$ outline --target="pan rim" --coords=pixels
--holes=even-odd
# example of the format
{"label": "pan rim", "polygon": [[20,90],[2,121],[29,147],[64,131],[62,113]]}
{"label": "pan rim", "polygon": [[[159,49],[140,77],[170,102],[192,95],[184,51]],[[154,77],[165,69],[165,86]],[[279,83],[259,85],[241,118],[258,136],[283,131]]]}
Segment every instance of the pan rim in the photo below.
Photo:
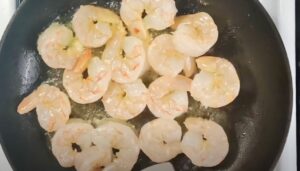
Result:
{"label": "pan rim", "polygon": [[285,127],[283,139],[280,144],[280,146],[278,150],[277,151],[276,155],[273,160],[273,162],[270,167],[270,170],[274,170],[275,167],[282,153],[287,140],[287,137],[289,132],[291,121],[293,109],[293,99],[294,93],[292,75],[288,57],[286,49],[280,34],[275,24],[270,15],[263,6],[262,3],[257,0],[252,0],[253,2],[259,9],[263,13],[267,20],[269,25],[270,25],[275,36],[279,44],[277,44],[281,47],[280,49],[282,52],[283,56],[282,56],[286,71],[288,74],[288,80],[289,100],[288,117],[287,115],[288,122]]}

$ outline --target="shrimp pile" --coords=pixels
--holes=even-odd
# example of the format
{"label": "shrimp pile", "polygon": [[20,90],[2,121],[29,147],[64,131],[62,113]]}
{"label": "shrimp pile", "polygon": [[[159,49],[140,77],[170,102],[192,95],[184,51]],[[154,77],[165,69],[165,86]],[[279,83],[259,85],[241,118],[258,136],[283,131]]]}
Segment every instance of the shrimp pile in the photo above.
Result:
{"label": "shrimp pile", "polygon": [[[189,101],[193,100],[206,108],[221,108],[233,103],[238,96],[240,89],[240,81],[237,71],[232,63],[224,57],[204,56],[217,42],[219,35],[217,26],[211,16],[205,12],[201,12],[176,17],[177,9],[174,0],[121,0],[120,16],[112,10],[93,5],[82,5],[75,13],[69,24],[54,22],[40,34],[37,43],[37,49],[45,64],[54,69],[65,69],[61,79],[62,85],[57,87],[44,83],[22,100],[17,109],[18,114],[25,114],[36,108],[38,122],[45,131],[55,133],[51,140],[52,153],[62,167],[74,167],[79,171],[92,171],[96,170],[115,171],[131,171],[138,160],[141,151],[152,161],[158,163],[169,161],[179,155],[186,155],[194,165],[201,167],[213,167],[223,162],[229,150],[229,144],[226,132],[221,125],[210,119],[188,116],[188,112],[191,107]],[[93,119],[85,120],[74,117],[71,105],[86,105],[91,103],[103,106],[106,116],[96,124]],[[145,110],[149,110],[155,119],[149,120],[143,125],[136,125],[132,121],[136,118],[147,118]],[[159,75],[150,82],[146,81],[148,71]],[[150,34],[154,30],[163,30],[158,35]],[[182,130],[181,124],[187,128]],[[185,120],[183,124],[178,121]]]}
{"label": "shrimp pile", "polygon": [[[82,120],[70,120],[65,126],[57,130],[52,139],[52,152],[62,167],[70,167],[74,166],[79,171],[92,171],[103,168],[105,170],[131,170],[138,158],[138,155],[140,151],[138,144],[138,138],[132,129],[124,124],[118,123],[119,122],[108,121],[95,128],[90,124]],[[113,154],[113,149],[119,150],[117,153]]]}

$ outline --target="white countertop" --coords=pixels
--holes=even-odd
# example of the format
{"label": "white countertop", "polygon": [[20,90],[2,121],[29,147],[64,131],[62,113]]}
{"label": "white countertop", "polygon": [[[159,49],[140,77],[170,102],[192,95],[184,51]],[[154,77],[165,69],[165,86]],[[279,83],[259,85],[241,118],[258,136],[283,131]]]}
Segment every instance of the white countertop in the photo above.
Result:
{"label": "white countertop", "polygon": [[[291,68],[293,81],[293,87],[295,91],[295,0],[260,0],[267,10],[271,16],[277,27],[281,35],[287,51]],[[286,145],[278,163],[274,171],[297,171],[296,162],[296,120],[295,103],[296,99],[294,90],[294,105],[291,125]],[[0,24],[0,38],[10,18],[13,14],[15,7],[15,0],[0,0],[0,17],[1,15]],[[1,148],[0,149],[0,171],[12,171],[12,170]]]}

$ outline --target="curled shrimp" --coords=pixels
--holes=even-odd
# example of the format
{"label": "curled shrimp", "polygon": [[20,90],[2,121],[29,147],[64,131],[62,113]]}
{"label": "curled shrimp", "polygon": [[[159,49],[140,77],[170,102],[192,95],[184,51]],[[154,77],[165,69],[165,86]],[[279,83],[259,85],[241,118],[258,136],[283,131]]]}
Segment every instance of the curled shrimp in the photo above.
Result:
{"label": "curled shrimp", "polygon": [[110,164],[111,160],[111,153],[107,152],[107,149],[105,148],[98,148],[97,146],[93,146],[91,147],[86,149],[77,155],[76,155],[74,163],[75,163],[75,167],[77,171],[93,171],[100,170],[106,165]]}
{"label": "curled shrimp", "polygon": [[84,142],[81,138],[84,134],[88,133],[94,129],[90,124],[86,123],[82,120],[77,120],[73,123],[70,119],[70,123],[67,124],[63,127],[57,130],[52,139],[51,138],[52,151],[54,155],[58,161],[61,166],[66,167],[71,167],[74,165],[75,159],[78,154],[79,153],[86,148],[82,142]]}
{"label": "curled shrimp", "polygon": [[82,5],[74,15],[72,22],[73,27],[77,37],[84,46],[93,48],[100,47],[106,43],[108,39],[112,37],[114,31],[118,30],[119,31],[121,30],[125,32],[122,22],[118,15],[111,11],[107,9],[90,5]]}
{"label": "curled shrimp", "polygon": [[181,153],[181,149],[180,144],[182,133],[180,125],[174,120],[168,119],[159,118],[145,124],[141,129],[139,137],[139,144],[142,150],[152,161],[157,162],[164,162],[170,160],[175,157],[180,153]]}
{"label": "curled shrimp", "polygon": [[142,74],[145,70],[146,66],[146,56],[144,47],[143,42],[139,39],[133,36],[126,37],[121,33],[117,33],[107,44],[102,56],[102,60],[106,61],[112,65],[112,80],[121,83],[129,83],[134,81],[138,79]]}
{"label": "curled shrimp", "polygon": [[83,51],[83,47],[79,42],[73,35],[73,33],[70,29],[63,25],[58,23],[53,23],[43,32],[40,35],[37,42],[37,49],[43,60],[49,67],[56,68],[63,68],[72,69],[77,60],[77,59]]}
{"label": "curled shrimp", "polygon": [[111,152],[108,152],[106,148],[98,148],[97,146],[93,146],[91,147],[86,149],[82,152],[78,154],[75,158],[75,167],[77,171],[92,171],[101,170],[106,165],[110,164],[111,160]]}
{"label": "curled shrimp", "polygon": [[[144,40],[149,36],[147,30],[149,29],[162,30],[170,26],[174,23],[174,19],[177,12],[174,0],[154,0],[156,1],[148,0],[122,0],[120,11],[120,15],[122,19],[127,26],[131,34],[136,36]],[[144,11],[146,15],[142,17]]]}
{"label": "curled shrimp", "polygon": [[[94,102],[98,100],[103,96],[107,89],[111,80],[111,70],[110,66],[101,60],[97,57],[91,58],[91,50],[86,50],[86,51],[73,70],[65,70],[63,76],[63,85],[71,99],[76,102],[81,104],[85,104]],[[88,64],[87,68],[88,74],[88,78],[83,78],[83,74],[82,74],[86,67],[86,64]]]}
{"label": "curled shrimp", "polygon": [[218,29],[212,18],[209,14],[202,12],[197,13],[189,15],[181,16],[177,18],[174,26],[173,27],[177,29],[173,34],[173,41],[174,45],[178,51],[182,52],[182,53],[192,57],[196,57],[200,56],[204,54],[217,42],[218,36]]}
{"label": "curled shrimp", "polygon": [[196,74],[192,82],[191,87],[191,96],[196,100],[200,101],[203,105],[207,107],[218,108],[226,105],[230,103],[238,96],[240,88],[240,81],[237,73],[233,65],[227,60],[223,58],[208,56],[204,56],[206,57],[201,57],[196,60],[197,65],[200,70],[200,73]]}
{"label": "curled shrimp", "polygon": [[113,82],[110,85],[107,91],[103,97],[102,101],[104,105],[105,109],[108,114],[114,118],[117,118],[123,120],[128,120],[133,118],[140,114],[145,108],[146,106],[147,92],[147,88],[140,79],[131,83],[124,84],[120,84]]}
{"label": "curled shrimp", "polygon": [[172,40],[172,36],[169,34],[162,34],[154,39],[150,45],[148,49],[148,54],[147,58],[150,65],[155,71],[161,75],[168,76],[175,76],[180,73],[183,69],[185,64],[186,58],[189,56],[184,55],[176,50],[173,44]]}
{"label": "curled shrimp", "polygon": [[39,123],[43,129],[50,132],[54,131],[65,125],[65,123],[69,120],[69,116],[71,112],[71,107],[70,102],[66,94],[62,92],[57,88],[53,86],[50,86],[46,84],[42,84],[33,92],[22,100],[18,107],[17,111],[19,114],[23,114],[27,113],[35,108],[38,118]]}
{"label": "curled shrimp", "polygon": [[147,102],[148,107],[153,114],[157,117],[172,119],[179,116],[184,113],[188,110],[188,97],[187,93],[190,89],[191,81],[190,79],[180,75],[178,75],[174,77],[169,77],[163,76],[157,79],[149,85],[149,94]]}
{"label": "curled shrimp", "polygon": [[205,167],[212,167],[218,165],[222,161],[223,161],[227,154],[229,150],[229,145],[226,133],[225,132],[222,127],[213,121],[209,120],[205,120],[201,118],[187,118],[184,123],[188,130],[185,134],[181,143],[181,147],[184,154],[188,156],[191,160],[194,165]]}
{"label": "curled shrimp", "polygon": [[128,171],[132,169],[134,165],[137,161],[140,149],[139,150],[138,140],[137,136],[131,128],[123,124],[111,121],[107,121],[107,122],[103,124],[96,128],[98,138],[99,137],[101,137],[101,139],[108,140],[110,145],[111,153],[113,149],[117,149],[118,151],[114,156],[111,163],[105,166],[104,171]]}
{"label": "curled shrimp", "polygon": [[89,131],[84,134],[80,135],[79,136],[77,140],[76,140],[78,145],[79,144],[81,148],[82,149],[80,153],[77,153],[74,159],[74,165],[77,171],[91,171],[100,170],[107,165],[111,163],[112,159],[112,153],[109,140],[103,138],[103,137],[99,136],[97,131],[94,129],[90,131]]}

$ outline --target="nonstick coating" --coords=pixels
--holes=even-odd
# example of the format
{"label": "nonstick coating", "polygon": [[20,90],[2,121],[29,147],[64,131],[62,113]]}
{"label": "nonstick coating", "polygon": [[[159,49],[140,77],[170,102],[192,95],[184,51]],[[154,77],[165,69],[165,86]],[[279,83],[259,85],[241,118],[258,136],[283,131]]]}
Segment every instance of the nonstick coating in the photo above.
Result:
{"label": "nonstick coating", "polygon": [[[200,11],[208,12],[214,18],[220,33],[219,40],[208,54],[227,58],[235,65],[241,81],[241,91],[237,99],[231,104],[221,109],[228,121],[227,125],[221,123],[228,135],[230,146],[229,154],[221,164],[212,168],[200,168],[193,166],[187,157],[180,155],[171,161],[177,170],[214,170],[259,171],[272,170],[282,150],[288,130],[291,116],[292,92],[290,71],[285,50],[278,33],[269,17],[257,0],[177,0],[176,4],[179,11],[178,15],[193,13]],[[27,0],[21,6],[12,20],[2,40],[0,47],[0,128],[3,148],[14,170],[21,171],[53,171],[74,170],[73,168],[67,169],[61,168],[49,149],[44,132],[38,124],[35,112],[25,116],[21,116],[16,113],[17,106],[21,99],[38,86],[42,81],[47,68],[37,53],[36,42],[39,34],[58,16],[68,17],[82,4],[88,4],[92,3],[107,7],[120,7],[120,1],[88,0]],[[153,164],[142,152],[140,157],[133,170],[139,170]]]}

